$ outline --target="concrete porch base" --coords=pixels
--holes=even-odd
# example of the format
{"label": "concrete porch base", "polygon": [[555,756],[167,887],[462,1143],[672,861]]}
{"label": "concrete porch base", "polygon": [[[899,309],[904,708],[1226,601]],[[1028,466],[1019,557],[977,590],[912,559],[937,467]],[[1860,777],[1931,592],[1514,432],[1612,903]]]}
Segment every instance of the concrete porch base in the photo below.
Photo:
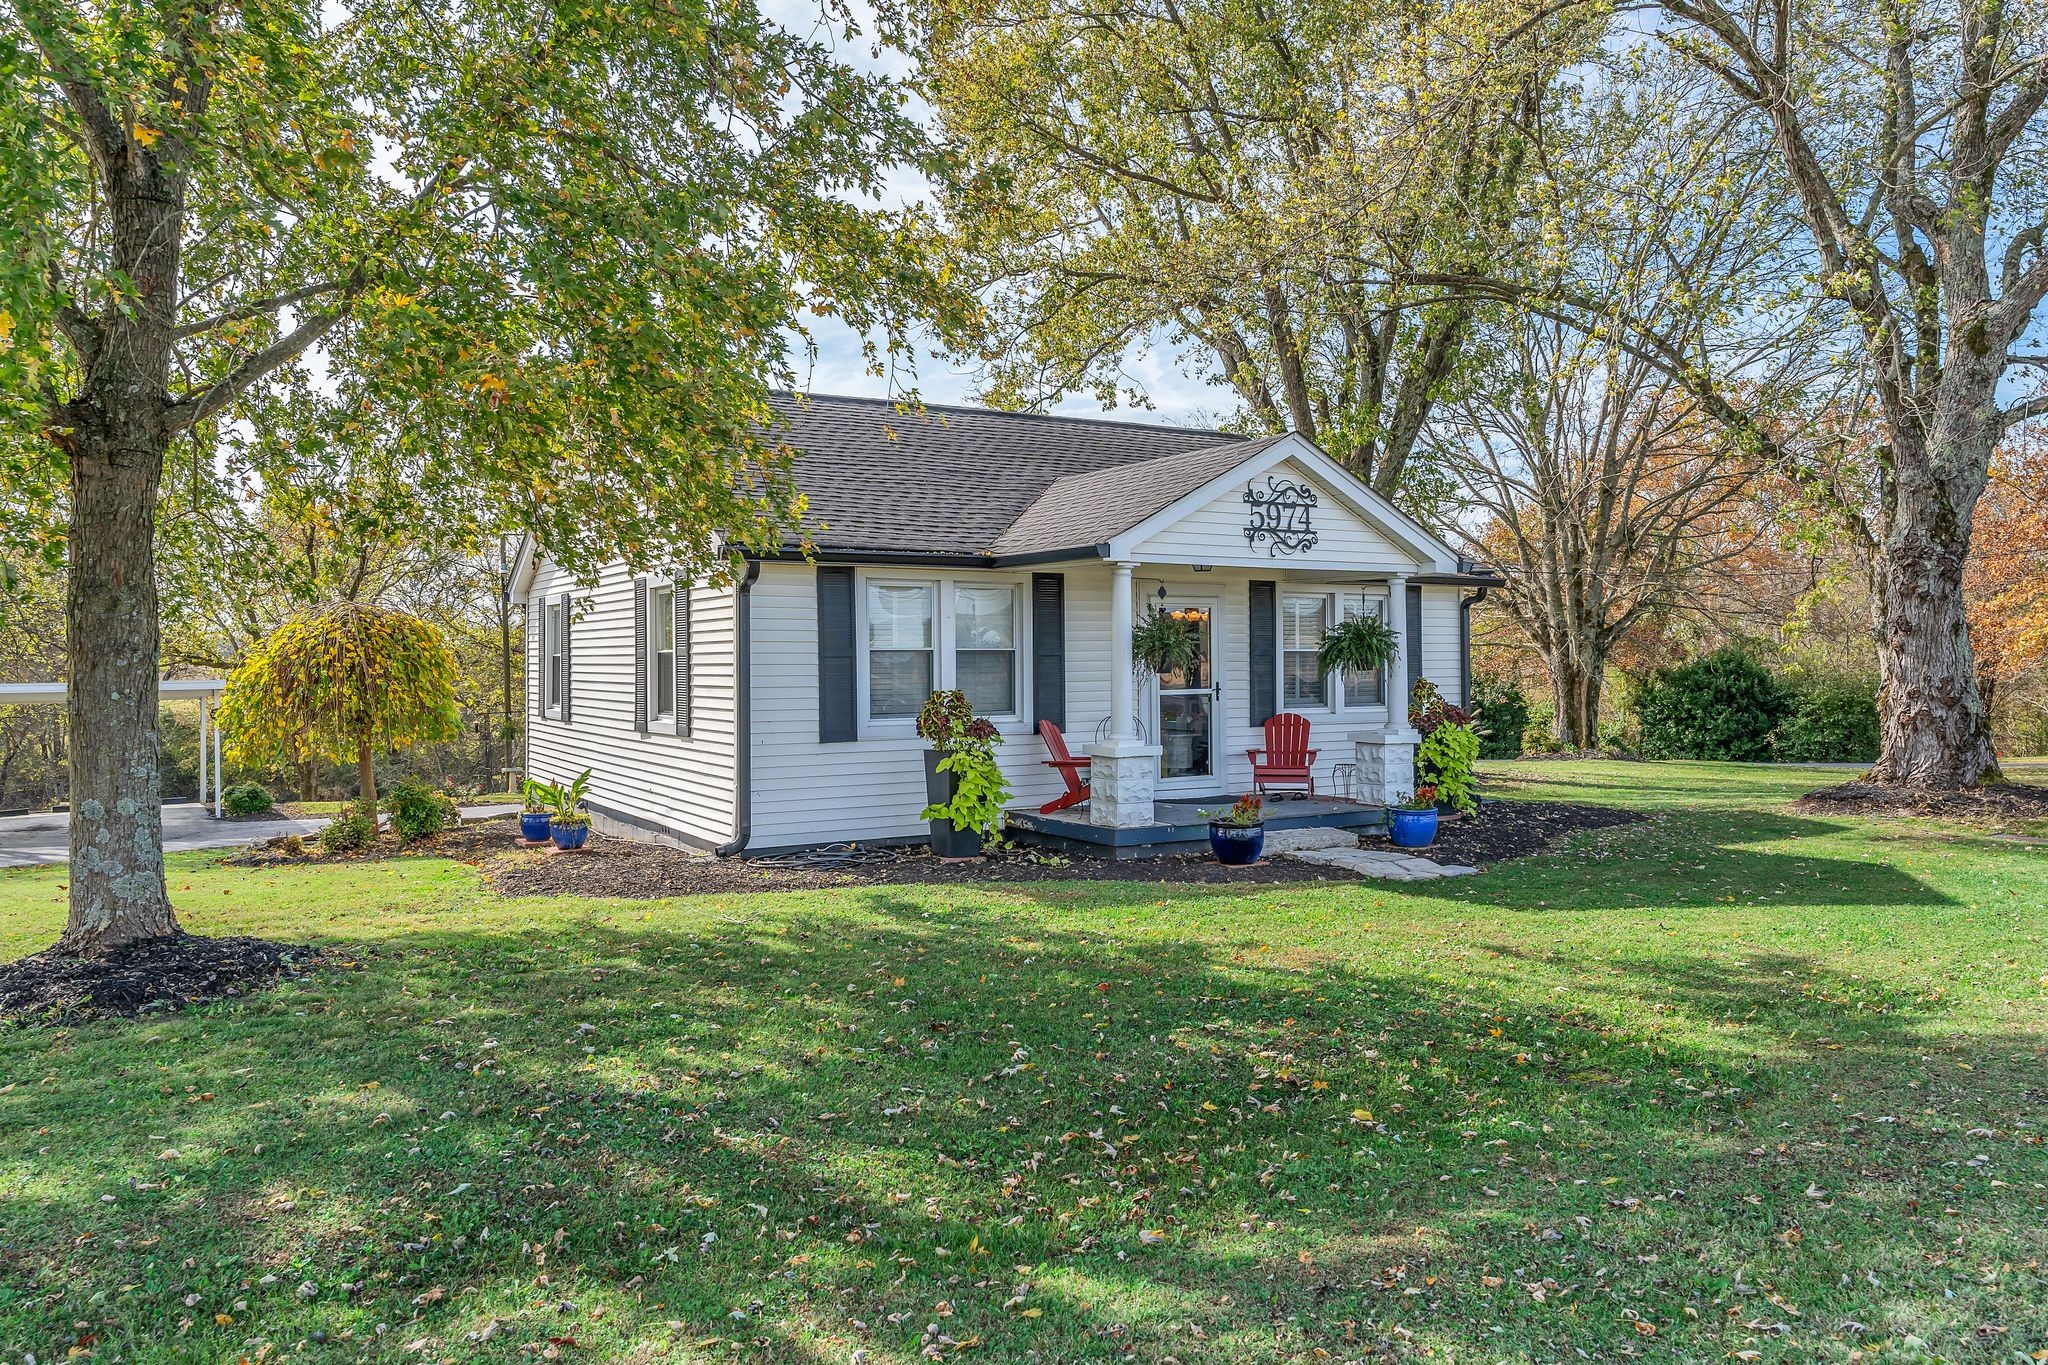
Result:
{"label": "concrete porch base", "polygon": [[[1124,860],[1208,851],[1206,811],[1227,811],[1235,797],[1220,794],[1214,798],[1154,800],[1151,824],[1119,827],[1096,825],[1090,820],[1086,803],[1048,816],[1034,811],[1011,811],[1006,814],[1006,834],[1021,843],[1068,854]],[[1265,824],[1268,832],[1304,829],[1364,829],[1385,823],[1384,806],[1319,797],[1268,801]]]}

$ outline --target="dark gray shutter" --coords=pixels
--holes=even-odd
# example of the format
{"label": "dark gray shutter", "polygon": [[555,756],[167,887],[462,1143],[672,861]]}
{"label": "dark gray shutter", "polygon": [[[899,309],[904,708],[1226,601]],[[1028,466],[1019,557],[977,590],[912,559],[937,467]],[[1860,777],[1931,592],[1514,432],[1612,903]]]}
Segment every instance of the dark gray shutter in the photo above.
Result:
{"label": "dark gray shutter", "polygon": [[649,729],[649,687],[648,664],[650,636],[648,605],[648,580],[644,576],[633,579],[634,637],[634,688],[633,711],[635,731],[645,734]]}
{"label": "dark gray shutter", "polygon": [[678,736],[687,737],[691,734],[691,688],[690,589],[688,581],[678,577],[673,582],[672,610],[674,659],[673,664],[675,699],[675,731]]}
{"label": "dark gray shutter", "polygon": [[817,571],[817,607],[819,738],[821,743],[853,742],[858,738],[855,633],[854,570],[849,567],[820,567]]}
{"label": "dark gray shutter", "polygon": [[571,623],[573,603],[573,595],[566,592],[561,595],[559,603],[561,613],[559,651],[560,685],[560,697],[559,718],[565,724],[570,722],[572,710]]}
{"label": "dark gray shutter", "polygon": [[1406,710],[1414,682],[1421,678],[1422,636],[1422,586],[1410,584],[1406,589],[1406,642],[1408,657],[1406,666],[1407,686],[1397,700],[1402,711]]}
{"label": "dark gray shutter", "polygon": [[1066,724],[1065,702],[1064,575],[1056,573],[1032,574],[1031,598],[1032,610],[1032,704],[1034,721],[1050,720],[1064,731]]}
{"label": "dark gray shutter", "polygon": [[1249,586],[1249,609],[1248,618],[1250,671],[1250,725],[1261,726],[1277,712],[1278,631],[1277,586],[1274,581],[1252,581]]}

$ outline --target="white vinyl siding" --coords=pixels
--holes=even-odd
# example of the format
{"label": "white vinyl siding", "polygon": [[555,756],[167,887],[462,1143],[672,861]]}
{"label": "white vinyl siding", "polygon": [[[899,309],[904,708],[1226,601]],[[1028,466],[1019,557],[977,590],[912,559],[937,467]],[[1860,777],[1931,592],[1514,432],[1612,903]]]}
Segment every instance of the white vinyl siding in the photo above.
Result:
{"label": "white vinyl siding", "polygon": [[[565,726],[547,718],[530,727],[528,773],[548,781],[572,779],[586,767],[592,770],[590,799],[601,820],[606,811],[621,812],[697,845],[714,846],[733,838],[736,684],[734,587],[690,586],[692,719],[688,736],[677,736],[673,723],[638,731],[634,719],[635,577],[622,565],[609,565],[589,584],[569,579],[544,560],[528,599],[531,620],[569,591],[579,604],[573,628],[574,724]],[[649,701],[653,710],[654,674],[649,671]],[[651,619],[648,640],[658,638]]]}
{"label": "white vinyl siding", "polygon": [[[1411,554],[1345,504],[1315,473],[1289,460],[1268,471],[1274,477],[1309,484],[1319,500],[1309,515],[1317,543],[1303,552],[1271,554],[1265,544],[1254,546],[1244,537],[1250,514],[1244,500],[1245,480],[1235,480],[1213,500],[1140,543],[1131,557],[1140,561],[1165,560],[1269,570],[1267,578],[1291,572],[1349,574],[1364,571],[1416,572]],[[1253,480],[1260,489],[1266,487],[1266,474]]]}

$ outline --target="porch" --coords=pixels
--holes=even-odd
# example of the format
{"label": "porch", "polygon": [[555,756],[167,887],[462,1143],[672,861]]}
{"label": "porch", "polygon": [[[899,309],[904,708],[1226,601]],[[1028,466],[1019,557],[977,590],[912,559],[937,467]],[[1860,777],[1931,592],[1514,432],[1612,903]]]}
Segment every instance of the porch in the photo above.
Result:
{"label": "porch", "polygon": [[[1203,800],[1179,798],[1153,800],[1150,822],[1116,825],[1095,823],[1086,802],[1053,814],[1013,810],[1006,814],[1006,833],[1020,843],[1064,853],[1124,860],[1207,851],[1208,813],[1227,809],[1234,798],[1222,794]],[[1268,832],[1308,829],[1370,829],[1385,823],[1384,805],[1338,798],[1278,795],[1268,796],[1264,824]]]}

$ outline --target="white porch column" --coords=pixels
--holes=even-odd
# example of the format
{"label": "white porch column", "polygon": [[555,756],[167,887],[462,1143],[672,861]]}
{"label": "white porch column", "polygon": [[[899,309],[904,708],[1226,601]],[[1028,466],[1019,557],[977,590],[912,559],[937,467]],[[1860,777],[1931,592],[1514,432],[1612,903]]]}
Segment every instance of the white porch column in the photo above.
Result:
{"label": "white porch column", "polygon": [[211,716],[211,704],[209,700],[210,729],[213,747],[212,772],[214,787],[213,814],[216,819],[222,817],[222,757],[220,727],[217,716]]}
{"label": "white porch column", "polygon": [[1111,565],[1110,658],[1110,738],[1091,747],[1089,820],[1097,826],[1128,827],[1154,823],[1153,801],[1160,748],[1140,742],[1136,726],[1136,679],[1131,642],[1135,613],[1132,573],[1136,565],[1124,560]]}
{"label": "white porch column", "polygon": [[1132,562],[1118,561],[1111,566],[1110,658],[1111,740],[1133,740],[1137,737],[1134,723],[1136,682],[1132,644],[1135,616]]}
{"label": "white porch column", "polygon": [[1403,575],[1389,579],[1389,623],[1397,644],[1397,653],[1388,670],[1386,722],[1380,730],[1351,733],[1362,799],[1391,807],[1413,796],[1415,751],[1420,739],[1408,722],[1410,660],[1421,643],[1408,637],[1406,602],[1407,576]]}
{"label": "white porch column", "polygon": [[1388,730],[1408,731],[1407,716],[1411,673],[1419,675],[1419,670],[1410,667],[1411,650],[1419,647],[1419,642],[1409,640],[1406,604],[1407,576],[1396,576],[1389,580],[1389,623],[1399,644],[1395,662],[1390,670]]}
{"label": "white porch column", "polygon": [[197,754],[197,798],[202,809],[207,805],[208,781],[208,752],[210,709],[209,698],[201,697],[199,701],[199,714]]}

